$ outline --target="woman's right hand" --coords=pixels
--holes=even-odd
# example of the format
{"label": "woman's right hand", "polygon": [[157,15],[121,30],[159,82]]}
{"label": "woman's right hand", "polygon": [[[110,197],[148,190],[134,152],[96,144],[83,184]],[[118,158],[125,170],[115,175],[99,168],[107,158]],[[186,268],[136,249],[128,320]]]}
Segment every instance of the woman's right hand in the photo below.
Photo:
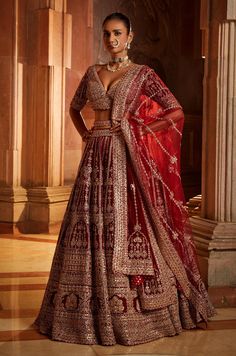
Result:
{"label": "woman's right hand", "polygon": [[85,143],[90,136],[91,136],[92,132],[91,128],[90,130],[87,129],[82,135],[82,139]]}

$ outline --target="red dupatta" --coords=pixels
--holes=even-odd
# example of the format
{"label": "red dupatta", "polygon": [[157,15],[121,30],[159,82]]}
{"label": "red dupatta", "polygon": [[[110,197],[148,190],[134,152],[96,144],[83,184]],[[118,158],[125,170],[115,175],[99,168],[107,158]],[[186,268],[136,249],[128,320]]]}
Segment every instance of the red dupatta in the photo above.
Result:
{"label": "red dupatta", "polygon": [[[180,155],[181,141],[184,118],[180,105],[158,76],[148,66],[138,66],[131,71],[132,77],[128,76],[124,79],[123,85],[118,87],[113,106],[113,123],[121,123],[122,137],[114,140],[114,176],[118,175],[121,186],[132,184],[129,180],[129,171],[133,172],[139,188],[145,214],[149,216],[156,241],[163,257],[176,279],[179,292],[193,305],[197,311],[205,320],[214,313],[199,272],[194,244],[192,238],[190,225],[186,208],[180,174]],[[132,267],[128,267],[128,243],[124,244],[120,238],[114,253],[114,270],[132,275],[133,282],[143,283],[146,275],[152,275],[148,268],[137,275]],[[121,205],[118,201],[128,202],[127,192],[122,191],[122,187],[117,185],[115,196],[117,203],[117,214],[121,214]],[[117,224],[117,237],[128,233],[121,224],[125,222],[127,211],[124,211],[123,218]],[[155,263],[155,252],[151,251],[152,257]],[[124,164],[124,154],[126,162],[126,175]],[[123,156],[123,173],[121,174],[122,167],[121,162]],[[125,154],[123,139],[127,150]],[[161,278],[165,279],[164,271]],[[124,87],[128,88],[124,94]],[[157,264],[160,256],[156,258]],[[168,279],[164,282],[168,285]]]}

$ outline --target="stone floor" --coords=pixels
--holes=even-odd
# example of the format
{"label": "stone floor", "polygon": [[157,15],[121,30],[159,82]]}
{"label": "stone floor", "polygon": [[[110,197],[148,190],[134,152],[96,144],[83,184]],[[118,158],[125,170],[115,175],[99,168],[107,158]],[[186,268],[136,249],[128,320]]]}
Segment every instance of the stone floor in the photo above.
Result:
{"label": "stone floor", "polygon": [[41,356],[46,355],[67,356],[103,356],[107,355],[114,356],[131,355],[135,356],[150,355],[155,356],[160,355],[165,356],[169,355],[188,356],[236,356],[236,308],[219,308],[217,316],[209,322],[207,330],[200,330],[184,331],[181,335],[165,338],[146,344],[130,347],[118,345],[108,347],[95,345],[89,346],[63,343],[49,340],[44,336],[37,333],[32,327],[32,323],[39,309],[48,277],[51,262],[55,247],[57,236],[50,235],[24,235],[20,236],[0,235],[0,247],[1,251],[0,268],[0,356]]}

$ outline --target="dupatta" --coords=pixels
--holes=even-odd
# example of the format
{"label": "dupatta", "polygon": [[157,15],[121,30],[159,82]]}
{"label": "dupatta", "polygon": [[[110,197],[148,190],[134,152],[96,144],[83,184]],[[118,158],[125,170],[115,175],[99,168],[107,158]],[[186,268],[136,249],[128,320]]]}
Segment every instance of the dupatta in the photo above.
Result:
{"label": "dupatta", "polygon": [[[195,249],[192,237],[190,224],[186,208],[180,174],[180,150],[184,116],[180,105],[169,90],[153,70],[146,66],[134,65],[122,79],[122,84],[118,85],[113,103],[112,123],[121,125],[121,134],[113,136],[113,152],[114,200],[116,220],[115,233],[115,244],[113,256],[113,272],[128,274],[131,278],[131,284],[139,288],[141,304],[144,309],[153,309],[170,305],[173,300],[173,280],[180,296],[180,308],[194,314],[194,321],[206,320],[210,316],[214,315],[214,310],[209,301],[207,292],[200,276]],[[130,229],[129,222],[130,215],[134,223]],[[133,206],[131,209],[131,200],[133,196]]]}

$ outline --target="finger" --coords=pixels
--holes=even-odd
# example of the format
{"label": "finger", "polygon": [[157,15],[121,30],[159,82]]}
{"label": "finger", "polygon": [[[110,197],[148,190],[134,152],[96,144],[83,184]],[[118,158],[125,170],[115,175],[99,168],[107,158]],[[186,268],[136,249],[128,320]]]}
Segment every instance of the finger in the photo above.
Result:
{"label": "finger", "polygon": [[116,132],[121,130],[121,127],[119,126],[115,126],[117,127],[113,127],[109,130],[112,132]]}

